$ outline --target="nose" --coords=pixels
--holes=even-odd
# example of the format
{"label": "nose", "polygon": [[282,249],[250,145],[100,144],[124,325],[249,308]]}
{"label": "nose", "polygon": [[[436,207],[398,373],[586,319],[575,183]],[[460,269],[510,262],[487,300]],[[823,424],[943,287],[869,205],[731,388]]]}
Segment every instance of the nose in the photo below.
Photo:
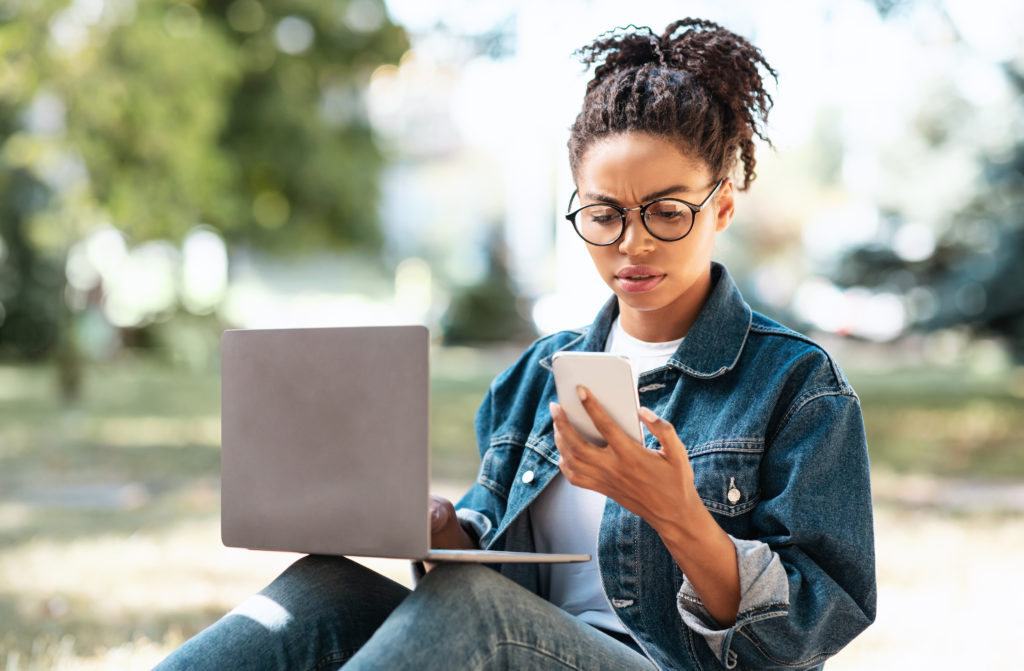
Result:
{"label": "nose", "polygon": [[655,239],[645,227],[641,218],[639,208],[632,208],[626,211],[626,222],[625,229],[619,241],[618,249],[620,253],[629,256],[634,256],[652,251],[655,244]]}

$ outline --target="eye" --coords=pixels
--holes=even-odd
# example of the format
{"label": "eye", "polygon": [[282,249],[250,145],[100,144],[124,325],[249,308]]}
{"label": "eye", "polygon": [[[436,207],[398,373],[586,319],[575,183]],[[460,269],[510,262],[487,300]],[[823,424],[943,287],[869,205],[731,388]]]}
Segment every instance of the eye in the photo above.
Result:
{"label": "eye", "polygon": [[652,220],[668,223],[673,222],[682,218],[688,213],[688,209],[680,203],[672,201],[655,201],[647,210],[647,217]]}
{"label": "eye", "polygon": [[621,223],[621,216],[619,212],[613,208],[607,206],[597,205],[585,206],[580,212],[579,215],[583,223],[598,226],[616,224]]}

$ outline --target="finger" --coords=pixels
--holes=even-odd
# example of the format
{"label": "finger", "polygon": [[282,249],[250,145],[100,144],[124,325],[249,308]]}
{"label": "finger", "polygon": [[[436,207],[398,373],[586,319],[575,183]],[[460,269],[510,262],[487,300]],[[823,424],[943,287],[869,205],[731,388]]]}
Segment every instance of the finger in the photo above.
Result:
{"label": "finger", "polygon": [[555,443],[560,459],[560,464],[567,461],[571,461],[577,464],[577,468],[589,468],[598,465],[610,455],[603,446],[596,445],[582,437],[569,420],[567,415],[562,407],[554,402],[550,406],[554,423],[554,433]]}
{"label": "finger", "polygon": [[592,457],[600,457],[607,453],[603,448],[598,448],[582,440],[582,445],[591,445],[594,451],[601,454],[593,454],[584,452],[577,447],[568,445],[572,441],[562,440],[560,445],[556,438],[556,444],[559,451],[558,467],[562,473],[571,484],[589,489],[595,489],[596,476],[601,472],[600,464],[594,462]]}
{"label": "finger", "polygon": [[688,458],[685,446],[679,437],[674,427],[669,421],[659,417],[649,408],[643,407],[640,411],[641,419],[647,428],[658,441],[665,455],[671,458],[679,458],[687,460]]}
{"label": "finger", "polygon": [[[583,470],[590,470],[592,459],[599,459],[604,454],[604,450],[583,439],[569,421],[565,412],[557,403],[551,402],[550,408],[554,424],[555,443],[559,454],[559,467],[564,471],[568,469],[577,475]],[[594,451],[585,451],[590,448]]]}
{"label": "finger", "polygon": [[569,483],[575,486],[600,492],[607,494],[600,489],[602,486],[600,481],[579,468],[571,466],[565,459],[559,462],[559,468]]}
{"label": "finger", "polygon": [[636,443],[611,417],[596,398],[592,395],[584,385],[578,385],[577,390],[581,403],[593,422],[595,426],[610,446],[614,444],[621,444],[625,441]]}
{"label": "finger", "polygon": [[578,449],[578,447],[586,442],[579,434],[568,419],[568,417],[559,404],[555,402],[550,402],[549,408],[553,421],[553,426],[555,434],[556,444],[560,452],[565,448],[572,449]]}
{"label": "finger", "polygon": [[430,497],[430,511],[431,533],[441,531],[450,521],[454,512],[454,505],[446,498],[431,494]]}
{"label": "finger", "polygon": [[568,422],[565,414],[560,405],[556,402],[553,401],[549,403],[549,411],[552,418],[554,427],[556,430],[560,430],[564,433],[567,426],[571,427]]}

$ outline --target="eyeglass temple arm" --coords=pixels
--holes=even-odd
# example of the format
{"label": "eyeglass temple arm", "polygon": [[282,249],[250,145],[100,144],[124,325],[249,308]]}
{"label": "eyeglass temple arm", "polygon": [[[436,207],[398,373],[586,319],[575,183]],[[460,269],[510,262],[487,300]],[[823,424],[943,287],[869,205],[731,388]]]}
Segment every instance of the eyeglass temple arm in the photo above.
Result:
{"label": "eyeglass temple arm", "polygon": [[703,210],[711,200],[724,183],[725,178],[721,178],[718,182],[715,187],[712,191],[697,208],[696,212],[699,212]]}

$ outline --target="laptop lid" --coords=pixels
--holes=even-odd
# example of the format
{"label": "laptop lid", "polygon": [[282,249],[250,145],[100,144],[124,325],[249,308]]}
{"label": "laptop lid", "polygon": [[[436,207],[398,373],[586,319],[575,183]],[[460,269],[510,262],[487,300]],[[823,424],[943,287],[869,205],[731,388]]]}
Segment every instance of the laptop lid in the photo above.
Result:
{"label": "laptop lid", "polygon": [[429,332],[423,325],[404,326],[227,330],[222,336],[222,541],[228,546],[310,553],[408,558],[425,556],[429,547],[428,497],[429,483]]}
{"label": "laptop lid", "polygon": [[222,334],[222,541],[227,546],[306,553],[492,563],[589,561],[591,555],[470,550],[430,550],[429,520],[429,332],[424,326],[386,326],[285,329],[228,330]]}

